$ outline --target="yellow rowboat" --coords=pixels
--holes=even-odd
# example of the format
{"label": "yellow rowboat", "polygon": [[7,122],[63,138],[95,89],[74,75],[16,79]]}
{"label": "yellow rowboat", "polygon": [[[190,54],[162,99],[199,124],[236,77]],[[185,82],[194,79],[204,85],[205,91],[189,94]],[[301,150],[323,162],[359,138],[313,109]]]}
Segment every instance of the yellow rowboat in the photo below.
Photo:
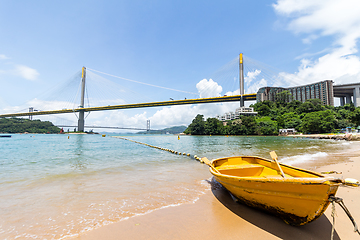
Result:
{"label": "yellow rowboat", "polygon": [[249,206],[264,210],[281,218],[287,223],[291,225],[303,225],[319,218],[327,208],[330,202],[328,198],[335,195],[339,186],[344,181],[339,178],[328,177],[315,172],[278,163],[276,158],[272,161],[264,158],[252,156],[238,156],[216,159],[211,162],[205,158],[202,158],[203,162],[210,166],[210,171],[214,178],[239,200]]}

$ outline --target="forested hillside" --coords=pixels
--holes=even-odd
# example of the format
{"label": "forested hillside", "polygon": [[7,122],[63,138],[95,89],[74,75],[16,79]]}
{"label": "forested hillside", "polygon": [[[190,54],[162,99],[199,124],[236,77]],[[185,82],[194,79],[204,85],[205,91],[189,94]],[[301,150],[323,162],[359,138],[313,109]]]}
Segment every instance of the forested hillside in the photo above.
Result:
{"label": "forested hillside", "polygon": [[298,132],[307,133],[323,133],[336,132],[340,129],[347,127],[355,127],[360,125],[360,107],[355,108],[353,104],[347,104],[344,106],[335,107],[322,105],[320,99],[310,99],[303,103],[296,100],[287,102],[288,96],[286,92],[278,94],[276,102],[268,101],[259,102],[253,105],[255,111],[259,114],[255,116],[241,116],[241,118],[228,122],[225,127],[222,122],[215,118],[209,118],[205,121],[202,115],[197,115],[192,122],[184,132],[185,134],[200,135],[277,135],[282,128],[295,128]]}
{"label": "forested hillside", "polygon": [[20,118],[0,118],[0,132],[3,133],[22,133],[26,132],[31,133],[59,133],[61,129],[57,127],[52,124],[52,123],[48,121],[32,120]]}

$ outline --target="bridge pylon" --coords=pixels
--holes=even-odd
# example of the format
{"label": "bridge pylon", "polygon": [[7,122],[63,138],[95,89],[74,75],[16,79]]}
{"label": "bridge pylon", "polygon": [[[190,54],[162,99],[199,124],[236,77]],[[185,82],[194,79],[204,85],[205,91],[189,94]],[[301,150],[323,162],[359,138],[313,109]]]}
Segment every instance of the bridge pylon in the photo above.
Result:
{"label": "bridge pylon", "polygon": [[[84,66],[82,69],[82,77],[81,94],[80,104],[79,108],[84,108],[85,89],[86,72],[86,68]],[[79,112],[78,125],[78,131],[80,132],[84,132],[84,125],[85,127],[84,116],[85,112],[84,110],[80,110]]]}
{"label": "bridge pylon", "polygon": [[240,89],[240,93],[241,97],[240,102],[240,107],[244,107],[244,78],[243,61],[243,55],[244,54],[240,53],[239,58],[239,75]]}

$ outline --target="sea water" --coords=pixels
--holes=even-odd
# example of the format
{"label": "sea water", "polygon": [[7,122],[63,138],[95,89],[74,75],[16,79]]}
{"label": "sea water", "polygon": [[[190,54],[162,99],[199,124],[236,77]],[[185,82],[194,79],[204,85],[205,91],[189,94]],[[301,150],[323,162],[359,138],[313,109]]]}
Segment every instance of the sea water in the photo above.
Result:
{"label": "sea water", "polygon": [[[0,138],[0,239],[32,238],[47,239],[62,239],[77,235],[111,223],[122,221],[137,215],[147,214],[162,208],[175,206],[194,202],[211,188],[207,180],[211,178],[208,167],[190,157],[178,155],[125,140],[102,135],[71,135],[15,134],[10,138]],[[320,162],[329,163],[336,162],[343,151],[351,147],[352,142],[325,140],[295,139],[287,137],[205,136],[185,136],[169,135],[138,135],[134,134],[123,137],[152,145],[211,159],[229,156],[244,155],[259,156],[269,158],[269,152],[275,150],[279,156],[280,162],[297,166],[316,166]]]}

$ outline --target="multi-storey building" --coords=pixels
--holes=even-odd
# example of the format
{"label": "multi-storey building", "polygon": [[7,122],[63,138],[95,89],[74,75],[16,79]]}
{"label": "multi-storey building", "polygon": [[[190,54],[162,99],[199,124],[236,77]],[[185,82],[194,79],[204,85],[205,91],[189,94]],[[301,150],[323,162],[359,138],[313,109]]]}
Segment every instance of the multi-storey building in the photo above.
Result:
{"label": "multi-storey building", "polygon": [[316,98],[321,100],[324,105],[334,105],[333,80],[326,80],[323,81],[307,85],[300,86],[288,88],[276,87],[264,87],[259,89],[257,93],[257,102],[266,100],[275,101],[276,94],[286,90],[289,91],[292,97],[292,100],[298,100],[304,103],[308,99],[314,99]]}
{"label": "multi-storey building", "polygon": [[250,107],[240,107],[236,109],[235,114],[234,112],[230,112],[226,113],[223,115],[222,116],[218,115],[215,117],[219,120],[225,122],[223,121],[228,121],[232,120],[239,119],[241,115],[256,115],[257,113],[258,112],[254,112],[254,108]]}

